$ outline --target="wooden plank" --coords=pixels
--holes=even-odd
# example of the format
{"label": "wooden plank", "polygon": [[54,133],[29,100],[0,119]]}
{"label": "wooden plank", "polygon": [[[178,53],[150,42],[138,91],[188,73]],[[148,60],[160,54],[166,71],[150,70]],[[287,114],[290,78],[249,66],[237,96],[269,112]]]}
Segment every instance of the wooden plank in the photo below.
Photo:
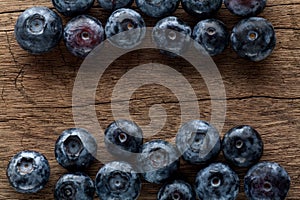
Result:
{"label": "wooden plank", "polygon": [[[254,127],[261,133],[265,146],[265,150],[262,159],[278,162],[288,170],[292,180],[291,188],[287,200],[300,199],[300,158],[299,153],[300,133],[300,49],[299,45],[300,35],[300,0],[276,1],[268,1],[268,6],[260,16],[266,17],[275,27],[277,38],[277,45],[272,55],[264,61],[256,63],[249,62],[240,58],[228,47],[223,54],[212,58],[221,73],[226,92],[226,99],[212,100],[208,89],[203,78],[192,66],[182,59],[173,59],[167,58],[154,50],[146,50],[130,53],[121,57],[112,64],[101,79],[97,88],[95,99],[95,112],[91,112],[93,108],[93,99],[85,104],[76,105],[83,115],[82,127],[90,130],[98,140],[100,148],[98,153],[101,161],[107,159],[103,153],[103,131],[95,129],[99,122],[103,130],[114,119],[111,107],[112,91],[122,76],[134,67],[151,62],[158,62],[170,66],[186,78],[193,88],[198,101],[190,101],[199,105],[201,119],[210,121],[212,114],[212,103],[226,100],[226,116],[221,135],[234,126],[242,124],[248,124]],[[0,199],[53,199],[53,189],[57,179],[67,171],[56,163],[54,155],[54,143],[61,132],[65,129],[75,126],[72,109],[72,94],[74,82],[82,60],[74,57],[67,51],[62,42],[52,51],[44,55],[36,56],[31,55],[20,48],[15,40],[13,31],[15,22],[17,18],[23,10],[34,5],[47,6],[54,10],[50,0],[38,0],[34,1],[24,0],[10,1],[0,0],[0,153]],[[161,105],[167,113],[166,123],[162,130],[156,135],[147,132],[145,141],[155,138],[162,138],[172,142],[181,123],[180,99],[170,89],[157,85],[146,85],[135,91],[130,100],[129,108],[132,119],[142,126],[148,125],[152,119],[160,119],[164,117],[156,113],[149,117],[149,110],[154,105]],[[10,158],[19,151],[26,149],[37,150],[44,154],[49,160],[51,167],[51,178],[45,189],[37,194],[31,195],[18,194],[9,186],[5,173],[5,169]],[[216,16],[227,24],[230,30],[240,19],[229,13],[223,6]],[[155,199],[159,186],[143,182],[143,190],[139,199]],[[192,166],[182,161],[180,170],[192,184],[195,174],[200,170],[200,166]],[[102,10],[96,2],[89,14],[98,17],[104,24],[110,13]],[[180,7],[175,14],[192,26],[196,24],[198,20],[189,16]],[[241,191],[237,200],[245,199],[242,182],[246,169],[235,169],[238,173],[241,180]],[[93,178],[103,163],[98,161],[86,172]],[[158,20],[145,17],[148,26],[153,26]],[[217,160],[224,161],[221,154]],[[221,120],[216,122],[217,125],[223,124]],[[64,24],[70,19],[64,18]],[[179,85],[179,89],[186,90]],[[129,101],[124,99],[120,103]],[[92,117],[96,112],[96,118]]]}

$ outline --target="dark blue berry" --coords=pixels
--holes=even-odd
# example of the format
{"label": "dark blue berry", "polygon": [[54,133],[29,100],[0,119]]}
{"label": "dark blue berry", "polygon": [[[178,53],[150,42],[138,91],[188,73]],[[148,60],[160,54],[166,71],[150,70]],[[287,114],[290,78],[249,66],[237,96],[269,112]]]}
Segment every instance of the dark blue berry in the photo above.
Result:
{"label": "dark blue berry", "polygon": [[135,11],[131,9],[126,8],[122,8],[113,12],[109,18],[106,24],[105,28],[105,32],[106,36],[111,43],[119,48],[128,49],[132,48],[140,44],[145,36],[146,30],[146,26],[144,21],[140,14]]}
{"label": "dark blue berry", "polygon": [[224,0],[224,3],[227,9],[232,13],[239,16],[247,17],[251,16],[255,16],[262,12],[266,5],[267,0]]}
{"label": "dark blue berry", "polygon": [[195,41],[195,47],[201,50],[202,50],[203,47],[204,49],[208,54],[212,56],[217,55],[223,52],[228,45],[229,43],[229,33],[224,23],[219,20],[215,19],[207,19],[201,21],[195,26],[193,30],[192,37]]}
{"label": "dark blue berry", "polygon": [[278,164],[273,162],[262,162],[257,164],[250,168],[246,175],[244,179],[244,185],[245,193],[248,199],[249,200],[281,200],[285,199],[290,187],[290,178],[288,174],[285,169]]}
{"label": "dark blue berry", "polygon": [[52,2],[57,11],[66,16],[72,16],[84,13],[88,11],[93,5],[94,4],[94,0],[52,0]]}
{"label": "dark blue berry", "polygon": [[239,192],[239,178],[237,174],[230,168],[226,165],[222,163],[212,163],[207,167],[199,171],[196,177],[196,192],[200,200],[208,200],[206,199],[215,200],[235,200]]}
{"label": "dark blue berry", "polygon": [[130,164],[123,162],[119,162],[115,161],[106,164],[99,170],[96,176],[95,182],[96,192],[100,199],[107,200],[123,199],[124,200],[136,200],[140,194],[141,186],[141,181],[138,173],[134,171]]}
{"label": "dark blue berry", "polygon": [[137,153],[141,152],[141,150],[143,142],[143,134],[141,129],[137,124],[132,121],[127,120],[123,120],[121,119],[122,120],[117,120],[110,124],[105,131],[105,137],[104,139],[106,147],[111,154],[115,156],[119,159],[122,160],[126,159],[131,158]]}
{"label": "dark blue berry", "polygon": [[94,138],[89,132],[84,129],[78,128],[72,128],[64,131],[62,133],[57,140],[55,146],[55,156],[58,163],[65,168],[72,171],[77,171],[83,170],[90,166],[90,165],[95,159],[97,151],[97,144]]}
{"label": "dark blue berry", "polygon": [[152,36],[155,43],[158,48],[161,49],[161,52],[168,55],[172,57],[183,54],[189,48],[191,37],[191,33],[192,31],[190,27],[184,22],[180,19],[174,16],[169,16],[157,22],[152,32]]}
{"label": "dark blue berry", "polygon": [[181,0],[181,3],[184,10],[191,15],[195,16],[201,19],[210,17],[214,14],[220,9],[222,4],[222,0],[200,0],[202,1],[196,0]]}
{"label": "dark blue berry", "polygon": [[187,161],[192,164],[207,164],[219,154],[221,147],[220,136],[218,130],[207,122],[200,120],[192,120],[182,125],[177,134],[176,139],[176,144],[179,151],[181,152],[183,159]]}
{"label": "dark blue berry", "polygon": [[142,12],[151,17],[158,18],[164,17],[172,14],[178,8],[180,1],[181,0],[136,0],[136,4],[137,6]]}
{"label": "dark blue berry", "polygon": [[231,44],[234,51],[241,57],[246,58],[253,61],[260,61],[264,59],[270,55],[275,47],[276,43],[275,31],[271,23],[265,19],[260,17],[249,17],[251,18],[241,20],[237,25],[233,28],[231,36]]}
{"label": "dark blue berry", "polygon": [[35,193],[44,188],[49,179],[50,175],[50,167],[48,162],[44,155],[34,151],[22,151],[13,156],[8,165],[6,173],[10,184],[17,192],[24,193]]}
{"label": "dark blue berry", "polygon": [[238,126],[231,129],[225,134],[222,143],[222,149],[224,157],[232,164],[239,167],[248,167],[258,162],[262,155],[263,151],[263,142],[259,134],[255,129],[250,126],[242,125],[243,126]]}
{"label": "dark blue berry", "polygon": [[162,183],[171,177],[175,174],[179,167],[179,155],[176,148],[175,148],[169,143],[165,141],[161,140],[153,140],[148,142],[143,145],[142,152],[138,155],[137,160],[137,165],[145,180],[149,182],[158,184]]}
{"label": "dark blue berry", "polygon": [[115,10],[126,7],[130,7],[132,4],[134,0],[98,0],[99,5],[104,9],[107,10],[111,10],[109,11]]}
{"label": "dark blue berry", "polygon": [[93,180],[88,176],[82,173],[77,172],[75,173],[71,173],[65,174],[62,176],[60,178],[57,182],[55,188],[54,194],[54,198],[57,200],[93,200],[94,198],[95,189]]}
{"label": "dark blue berry", "polygon": [[33,54],[40,54],[45,53],[49,51],[55,47],[60,41],[62,36],[63,31],[62,21],[60,17],[53,11],[48,8],[44,7],[33,7],[26,10],[19,16],[15,25],[15,30],[14,30],[17,42],[23,49]]}
{"label": "dark blue berry", "polygon": [[167,183],[162,186],[159,191],[157,195],[157,200],[196,200],[196,197],[194,189],[190,184],[184,181],[180,180],[174,180],[172,181]]}
{"label": "dark blue berry", "polygon": [[93,17],[88,15],[80,15],[70,20],[66,25],[64,29],[63,39],[68,50],[74,55],[80,57],[85,57],[97,46],[104,40],[104,30],[100,21]]}

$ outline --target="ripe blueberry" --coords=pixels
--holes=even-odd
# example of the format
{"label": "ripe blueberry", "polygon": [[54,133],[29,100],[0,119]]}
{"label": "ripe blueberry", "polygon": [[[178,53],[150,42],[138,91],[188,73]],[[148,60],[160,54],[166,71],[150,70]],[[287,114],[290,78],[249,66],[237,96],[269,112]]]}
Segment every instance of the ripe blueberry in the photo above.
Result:
{"label": "ripe blueberry", "polygon": [[94,198],[95,189],[93,180],[88,176],[82,173],[77,172],[75,173],[71,173],[65,174],[62,176],[60,178],[57,182],[55,188],[54,194],[54,198],[57,200],[73,200],[77,199],[84,200],[93,200]]}
{"label": "ripe blueberry", "polygon": [[107,10],[111,10],[109,11],[115,10],[126,7],[130,7],[132,4],[134,0],[98,0],[99,5],[104,9]]}
{"label": "ripe blueberry", "polygon": [[261,162],[251,167],[247,173],[244,179],[244,187],[246,196],[250,200],[261,200],[259,199],[268,200],[283,200],[286,196],[290,187],[290,178],[288,174],[285,169],[278,164],[273,162]]}
{"label": "ripe blueberry", "polygon": [[155,43],[158,48],[161,49],[161,52],[168,55],[172,57],[174,57],[177,55],[183,54],[188,48],[190,44],[191,34],[192,31],[190,27],[180,19],[174,16],[169,16],[158,21],[152,31],[152,36]]}
{"label": "ripe blueberry", "polygon": [[179,151],[181,152],[183,159],[187,161],[192,164],[207,164],[219,154],[221,147],[220,137],[219,133],[216,128],[204,121],[200,120],[192,120],[182,125],[177,134],[176,139],[176,144]]}
{"label": "ripe blueberry", "polygon": [[137,160],[137,164],[141,173],[142,173],[145,180],[151,183],[159,184],[165,181],[170,178],[174,175],[179,167],[179,156],[176,148],[174,148],[171,144],[166,141],[160,140],[153,140],[143,144],[142,152],[138,155]]}
{"label": "ripe blueberry", "polygon": [[113,155],[122,160],[127,159],[131,157],[137,153],[141,152],[141,150],[143,142],[143,134],[141,128],[135,123],[133,121],[125,120],[120,119],[115,121],[108,126],[105,131],[105,136],[104,140],[107,150]]}
{"label": "ripe blueberry", "polygon": [[88,15],[80,15],[70,20],[66,25],[64,29],[63,39],[68,50],[74,55],[80,57],[85,57],[98,45],[104,40],[104,30],[100,21],[93,17]]}
{"label": "ripe blueberry", "polygon": [[15,30],[14,30],[17,42],[23,49],[33,54],[40,54],[45,53],[49,51],[55,47],[60,41],[62,36],[63,31],[62,21],[58,14],[48,8],[44,7],[33,7],[26,10],[19,16],[15,25]]}
{"label": "ripe blueberry", "polygon": [[231,35],[231,44],[234,51],[241,57],[246,58],[253,61],[260,61],[264,59],[269,56],[275,47],[276,43],[275,31],[271,23],[265,19],[260,17],[249,17],[251,18],[241,20],[233,29]]}
{"label": "ripe blueberry", "polygon": [[86,12],[93,6],[94,0],[52,0],[52,2],[57,11],[66,16],[72,16],[84,13]]}
{"label": "ripe blueberry", "polygon": [[214,14],[220,9],[222,4],[222,0],[204,0],[198,1],[200,0],[181,0],[181,3],[184,10],[189,14],[197,17],[201,19],[210,17]]}
{"label": "ripe blueberry", "polygon": [[243,125],[242,126],[238,126],[231,129],[225,134],[222,143],[222,149],[224,157],[232,164],[239,167],[248,167],[258,162],[262,155],[263,151],[263,142],[258,132],[253,128],[249,126]]}
{"label": "ripe blueberry", "polygon": [[123,162],[119,162],[115,161],[106,164],[99,170],[96,176],[95,182],[96,192],[100,199],[107,200],[119,199],[130,200],[136,200],[140,194],[141,186],[141,181],[138,174],[133,169],[129,163]]}
{"label": "ripe blueberry", "polygon": [[151,17],[158,18],[164,17],[172,14],[178,8],[180,1],[181,0],[136,0],[136,4],[137,6],[142,12]]}
{"label": "ripe blueberry", "polygon": [[267,0],[245,0],[247,1],[239,0],[224,0],[224,3],[227,9],[232,13],[236,15],[246,17],[255,16],[262,12],[266,5]]}
{"label": "ripe blueberry", "polygon": [[239,178],[237,174],[230,168],[226,165],[222,163],[212,163],[207,167],[199,171],[196,177],[196,192],[200,200],[204,200],[208,199],[213,200],[221,200],[219,199],[228,200],[235,200],[239,192]]}
{"label": "ripe blueberry", "polygon": [[49,179],[50,175],[50,167],[48,162],[44,155],[34,151],[22,151],[13,156],[8,165],[6,173],[10,184],[17,192],[24,193],[35,193],[44,188]]}
{"label": "ripe blueberry", "polygon": [[58,163],[65,168],[71,171],[78,171],[86,169],[95,159],[97,151],[97,144],[94,138],[89,132],[84,129],[78,128],[72,128],[64,131],[62,133],[58,138],[55,145],[55,156]]}
{"label": "ripe blueberry", "polygon": [[229,43],[229,33],[224,23],[219,20],[215,19],[207,19],[201,21],[195,26],[193,30],[192,37],[195,41],[194,45],[196,45],[194,46],[202,51],[202,47],[208,54],[212,56],[217,55],[223,52],[228,45]]}
{"label": "ripe blueberry", "polygon": [[123,8],[122,8],[113,12],[109,18],[106,24],[105,28],[105,32],[106,36],[111,43],[116,46],[123,49],[129,49],[139,45],[145,36],[146,30],[146,26],[144,21],[140,14],[135,11],[131,9]]}
{"label": "ripe blueberry", "polygon": [[188,183],[184,181],[180,180],[173,180],[173,181],[165,183],[160,189],[157,195],[157,200],[196,200],[195,193],[195,192],[192,186]]}

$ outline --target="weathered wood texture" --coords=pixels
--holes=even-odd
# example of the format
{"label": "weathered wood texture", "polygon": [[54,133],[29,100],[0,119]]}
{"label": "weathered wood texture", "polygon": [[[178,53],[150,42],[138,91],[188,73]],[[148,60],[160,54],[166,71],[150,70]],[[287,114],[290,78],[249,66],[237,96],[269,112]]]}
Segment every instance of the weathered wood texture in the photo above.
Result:
{"label": "weathered wood texture", "polygon": [[[53,8],[50,0],[22,0],[12,1],[0,0],[0,140],[0,199],[53,199],[53,188],[59,177],[66,171],[56,163],[54,156],[54,144],[58,136],[63,130],[74,126],[72,110],[72,92],[75,79],[82,60],[72,56],[65,48],[63,42],[51,52],[40,56],[33,56],[22,50],[16,42],[13,31],[15,22],[19,14],[26,9],[34,5],[41,5]],[[270,20],[275,28],[278,42],[274,52],[271,56],[262,62],[254,63],[241,59],[228,47],[224,53],[213,58],[222,76],[226,91],[227,112],[224,126],[221,132],[221,136],[230,128],[236,125],[245,124],[253,125],[261,134],[266,146],[262,160],[276,161],[286,168],[292,178],[291,187],[287,199],[300,199],[300,158],[299,154],[300,134],[300,33],[300,0],[270,0],[264,12],[260,15]],[[102,78],[95,96],[97,120],[91,120],[90,124],[100,123],[103,129],[114,119],[111,110],[111,97],[114,86],[120,77],[135,66],[151,62],[159,62],[171,66],[184,76],[193,87],[197,96],[202,119],[209,121],[211,116],[211,101],[209,93],[200,75],[182,60],[178,59],[173,60],[159,54],[155,51],[148,50],[139,52],[134,52],[115,61]],[[39,151],[47,157],[51,166],[51,178],[45,189],[34,195],[25,195],[16,193],[8,184],[5,173],[6,167],[10,158],[17,152],[26,149]],[[180,107],[178,99],[172,92],[164,87],[155,85],[147,85],[136,90],[130,101],[131,118],[141,125],[150,124],[149,109],[152,105],[159,104],[165,108],[167,115],[167,121],[160,133],[146,140],[153,138],[163,138],[173,141],[180,124]],[[142,194],[139,199],[155,199],[159,186],[143,182]],[[222,7],[217,17],[225,22],[230,30],[239,19]],[[181,172],[187,176],[189,181],[193,183],[194,176],[201,167],[193,166],[181,162]],[[96,4],[89,13],[99,18],[104,24],[110,14],[103,10]],[[197,20],[185,13],[182,9],[178,9],[175,14],[192,26],[196,24]],[[88,171],[89,176],[94,177],[98,169],[103,165],[97,161]],[[236,169],[242,182],[246,169]],[[145,17],[148,26],[153,26],[157,20]],[[242,184],[238,199],[245,199]],[[87,110],[93,105],[80,105]],[[92,132],[99,137],[104,133],[100,132]],[[218,160],[223,160],[221,154]],[[86,120],[90,117],[87,113]]]}

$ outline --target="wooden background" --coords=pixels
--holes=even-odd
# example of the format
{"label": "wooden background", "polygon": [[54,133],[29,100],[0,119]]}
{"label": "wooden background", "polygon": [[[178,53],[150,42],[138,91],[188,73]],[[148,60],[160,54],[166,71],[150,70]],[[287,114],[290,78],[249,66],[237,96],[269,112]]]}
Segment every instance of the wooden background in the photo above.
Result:
{"label": "wooden background", "polygon": [[[36,56],[30,55],[19,47],[14,36],[14,25],[18,16],[25,9],[35,5],[47,6],[53,8],[50,0],[18,0],[12,1],[0,0],[0,153],[0,199],[53,199],[53,189],[57,180],[66,171],[56,163],[53,152],[56,139],[63,130],[74,126],[72,114],[72,91],[74,81],[82,60],[72,56],[65,48],[63,42],[51,52],[44,55]],[[300,0],[269,0],[266,8],[260,16],[267,18],[274,25],[277,36],[277,45],[272,55],[262,62],[254,63],[241,59],[228,47],[224,53],[213,58],[221,73],[226,90],[227,113],[222,135],[231,127],[242,124],[248,124],[254,127],[261,133],[265,146],[264,154],[262,160],[276,161],[286,168],[291,177],[291,187],[287,199],[300,199],[300,158],[299,154],[300,132]],[[185,76],[196,91],[202,119],[209,121],[211,114],[211,100],[207,89],[201,77],[193,68],[180,59],[173,60],[159,54],[155,51],[150,50],[131,53],[116,60],[106,72],[96,93],[96,107],[98,119],[103,129],[114,119],[111,112],[110,101],[113,87],[124,73],[135,66],[155,61],[171,66]],[[51,167],[51,178],[45,189],[35,195],[25,195],[16,193],[8,184],[5,172],[9,159],[17,152],[26,149],[35,150],[44,154],[49,160]],[[164,87],[149,85],[140,88],[135,92],[130,101],[131,118],[141,125],[147,125],[150,121],[148,113],[149,109],[152,105],[159,104],[165,108],[168,115],[166,125],[155,138],[163,138],[173,141],[180,124],[180,107],[178,101],[172,92]],[[230,30],[240,18],[232,15],[223,6],[216,17],[224,21]],[[140,199],[155,199],[159,186],[144,182]],[[186,175],[189,181],[193,184],[194,176],[201,167],[193,166],[181,162],[181,172]],[[110,12],[103,11],[96,3],[89,13],[99,19],[105,24]],[[185,13],[182,9],[178,9],[175,14],[183,19],[192,27],[196,24],[197,20]],[[97,161],[87,172],[93,179],[98,169],[103,165]],[[157,20],[144,17],[148,26],[153,26]],[[242,182],[246,169],[236,169]],[[242,185],[238,199],[245,199]],[[93,134],[101,135],[101,131]],[[64,18],[64,23],[70,19]],[[223,160],[221,154],[218,159]]]}

